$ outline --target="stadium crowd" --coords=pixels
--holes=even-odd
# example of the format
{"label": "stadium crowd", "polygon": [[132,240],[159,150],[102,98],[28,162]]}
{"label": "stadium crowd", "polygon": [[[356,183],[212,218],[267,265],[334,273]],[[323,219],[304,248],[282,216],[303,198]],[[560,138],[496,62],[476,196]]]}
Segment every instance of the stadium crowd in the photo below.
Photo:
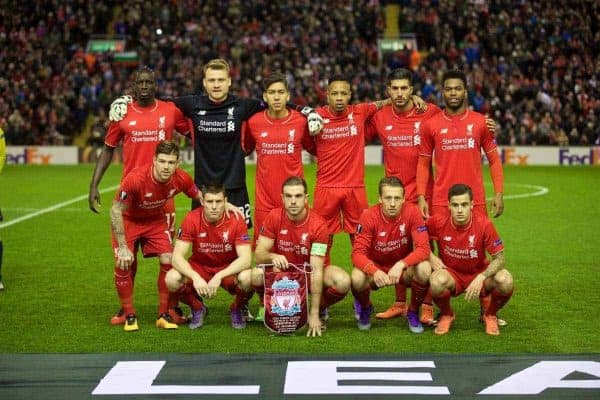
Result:
{"label": "stadium crowd", "polygon": [[[376,40],[385,28],[383,6],[377,1],[332,1],[315,3],[296,0],[282,2],[229,0],[225,1],[132,2],[38,1],[14,3],[2,0],[0,31],[0,123],[10,144],[69,144],[86,125],[102,126],[111,100],[125,91],[131,70],[114,62],[111,54],[86,54],[85,47],[89,38],[96,34],[127,34],[129,48],[138,50],[140,64],[146,64],[158,71],[160,96],[174,96],[199,92],[203,63],[212,58],[227,57],[232,63],[233,90],[244,96],[260,96],[262,78],[278,68],[288,73],[294,103],[325,104],[325,80],[332,75],[341,73],[352,77],[354,99],[358,101],[376,100],[384,97],[384,78],[390,69],[410,65],[402,50],[387,65],[379,66]],[[491,115],[499,123],[498,140],[501,144],[556,144],[586,145],[598,142],[600,110],[600,31],[598,21],[599,4],[594,1],[568,1],[550,2],[401,0],[400,31],[416,33],[419,50],[428,53],[416,70],[418,91],[427,99],[440,104],[439,78],[444,71],[458,65],[464,67],[470,80],[469,102],[475,110]]]}

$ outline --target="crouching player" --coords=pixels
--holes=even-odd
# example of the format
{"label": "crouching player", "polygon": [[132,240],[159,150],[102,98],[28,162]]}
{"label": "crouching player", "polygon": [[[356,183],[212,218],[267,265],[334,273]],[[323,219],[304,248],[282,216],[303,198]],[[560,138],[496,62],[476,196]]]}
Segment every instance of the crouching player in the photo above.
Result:
{"label": "crouching player", "polygon": [[[467,301],[491,294],[491,299],[484,312],[483,318],[487,335],[499,335],[497,313],[509,300],[513,291],[513,280],[511,275],[504,267],[504,246],[491,221],[482,213],[473,212],[473,196],[471,188],[464,184],[455,184],[449,189],[448,196],[450,216],[437,215],[428,220],[428,228],[431,238],[437,241],[439,257],[431,253],[430,260],[433,271],[430,281],[432,295],[441,312],[440,320],[435,330],[436,335],[447,334],[455,317],[450,304],[450,297],[459,295],[464,292]],[[491,261],[486,258],[486,250],[491,256]]]}
{"label": "crouching player", "polygon": [[[177,292],[180,299],[192,308],[192,317],[188,327],[195,329],[202,326],[208,310],[198,295],[209,299],[215,296],[219,287],[223,288],[235,297],[230,307],[231,324],[234,329],[242,329],[247,326],[242,314],[242,309],[246,304],[252,293],[250,272],[243,274],[251,265],[251,243],[244,220],[233,215],[226,215],[227,200],[224,186],[220,184],[209,184],[203,187],[202,207],[197,208],[187,214],[180,228],[173,252],[173,268],[166,276],[167,286],[171,292]],[[191,247],[192,253],[188,260],[185,259]]]}
{"label": "crouching player", "polygon": [[352,273],[352,292],[355,298],[354,306],[359,330],[367,330],[371,328],[370,318],[373,308],[370,298],[370,290],[396,284],[401,281],[412,289],[411,300],[407,313],[408,327],[412,333],[423,333],[423,327],[419,319],[419,309],[427,292],[431,269],[428,260],[430,253],[429,239],[424,220],[417,206],[404,200],[404,187],[398,177],[383,177],[379,183],[379,204],[364,211],[361,217],[357,236],[353,246],[352,259],[354,266]]}
{"label": "crouching player", "polygon": [[[309,262],[312,270],[310,277],[310,289],[311,299],[308,320],[309,329],[306,336],[321,336],[325,321],[328,317],[328,307],[342,300],[350,289],[350,279],[347,273],[339,267],[326,264],[330,238],[327,227],[323,219],[307,207],[307,185],[303,178],[294,176],[286,179],[282,187],[282,199],[284,207],[272,210],[267,216],[261,229],[255,252],[256,264],[272,264],[276,268],[283,270],[288,268],[289,263],[300,265]],[[261,296],[264,292],[262,270],[255,267],[252,271],[252,285]]]}
{"label": "crouching player", "polygon": [[159,256],[160,269],[157,282],[159,295],[159,316],[156,322],[157,327],[163,329],[176,329],[177,325],[173,323],[169,314],[169,292],[165,283],[165,277],[171,266],[172,239],[163,211],[164,204],[178,193],[183,192],[189,197],[200,201],[201,194],[190,176],[179,168],[179,148],[173,141],[162,141],[157,144],[152,164],[132,170],[122,181],[111,209],[111,220],[113,247],[116,259],[115,276],[115,283],[125,317],[124,331],[135,331],[139,329],[135,310],[133,303],[133,271],[131,267],[135,259],[134,250],[141,246],[144,257]]}

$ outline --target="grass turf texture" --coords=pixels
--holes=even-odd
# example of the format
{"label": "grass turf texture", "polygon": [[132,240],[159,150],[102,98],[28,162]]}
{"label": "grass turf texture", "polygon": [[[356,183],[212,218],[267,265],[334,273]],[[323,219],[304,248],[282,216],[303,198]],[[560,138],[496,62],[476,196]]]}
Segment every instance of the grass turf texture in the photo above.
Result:
{"label": "grass turf texture", "polygon": [[[373,327],[368,333],[356,330],[351,295],[330,310],[331,318],[323,338],[304,338],[305,330],[291,337],[272,336],[261,323],[250,323],[244,331],[235,331],[230,327],[228,307],[232,298],[221,289],[216,299],[207,300],[210,313],[203,328],[193,331],[183,326],[177,331],[162,331],[153,327],[157,305],[156,282],[158,264],[155,258],[141,260],[136,281],[135,298],[140,326],[139,332],[126,333],[119,327],[110,326],[109,319],[119,306],[113,282],[113,262],[109,231],[109,208],[114,191],[104,192],[102,214],[90,213],[84,200],[46,214],[0,229],[5,248],[3,275],[7,288],[0,296],[0,353],[159,352],[194,352],[395,353],[594,353],[600,349],[599,322],[596,312],[600,306],[598,291],[600,284],[598,238],[600,170],[593,167],[505,167],[506,196],[536,191],[521,184],[545,186],[551,191],[544,196],[505,200],[505,214],[494,222],[506,246],[507,266],[515,277],[516,293],[500,315],[509,322],[499,337],[488,337],[478,319],[478,304],[465,302],[462,297],[453,300],[457,318],[449,335],[437,338],[429,328],[423,335],[410,334],[403,319],[380,321],[373,318]],[[6,222],[86,193],[93,166],[11,166],[6,168],[0,179],[0,202]],[[347,235],[336,235],[332,256],[333,262],[350,271],[350,247]],[[380,167],[366,167],[366,180],[371,204],[376,201],[376,185],[384,170]],[[383,310],[393,301],[393,289],[387,288],[371,294],[377,312]],[[108,171],[101,188],[117,185],[121,168],[112,166]],[[177,199],[178,221],[182,220],[190,201],[180,195]],[[306,166],[311,194],[314,186],[314,166]],[[248,167],[248,180],[252,199],[254,168]],[[251,302],[251,309],[256,310],[256,295]]]}

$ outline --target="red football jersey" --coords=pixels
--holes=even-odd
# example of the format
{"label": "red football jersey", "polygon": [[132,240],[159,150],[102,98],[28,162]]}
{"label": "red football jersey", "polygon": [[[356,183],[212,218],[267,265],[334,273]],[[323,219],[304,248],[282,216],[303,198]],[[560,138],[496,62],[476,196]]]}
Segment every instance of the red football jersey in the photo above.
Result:
{"label": "red football jersey", "polygon": [[316,243],[322,244],[328,246],[329,242],[329,234],[323,219],[311,210],[308,210],[308,214],[304,220],[300,221],[291,221],[287,216],[283,208],[278,208],[271,211],[265,220],[261,229],[260,234],[275,241],[272,252],[283,255],[287,258],[288,262],[294,264],[299,265],[310,262],[310,257],[312,245]]}
{"label": "red football jersey", "polygon": [[303,177],[302,154],[302,148],[313,151],[314,144],[308,132],[306,118],[299,112],[291,110],[286,118],[276,119],[269,117],[266,110],[255,114],[246,122],[244,134],[243,145],[246,154],[256,149],[257,164],[255,184],[255,209],[267,211],[283,206],[281,198],[282,184],[289,176],[296,176]]}
{"label": "red football jersey", "polygon": [[346,113],[339,115],[332,113],[327,106],[318,108],[317,112],[324,118],[324,126],[322,132],[315,137],[317,160],[317,187],[341,187],[345,188],[358,187],[364,187],[364,154],[366,121],[377,111],[376,103],[360,103],[362,104],[349,105]]}
{"label": "red football jersey", "polygon": [[436,115],[424,122],[421,128],[422,133],[420,154],[429,157],[433,156],[436,170],[433,193],[432,205],[448,205],[447,195],[448,191],[454,184],[461,183],[469,185],[473,192],[474,205],[485,205],[485,192],[483,184],[481,154],[482,149],[486,154],[497,150],[495,136],[487,128],[484,115],[468,110],[464,113],[459,115],[451,116],[443,112]]}
{"label": "red football jersey", "polygon": [[474,212],[469,223],[464,226],[455,226],[452,221],[451,216],[444,216],[438,215],[431,218],[426,222],[431,239],[437,241],[440,258],[448,268],[459,273],[474,274],[479,273],[486,269],[489,262],[486,256],[486,251],[492,256],[504,250],[503,243],[489,218],[483,214]]}
{"label": "red football jersey", "polygon": [[189,129],[188,121],[174,103],[157,100],[153,106],[142,108],[135,102],[129,104],[126,115],[120,122],[110,122],[105,139],[105,145],[116,148],[121,142],[123,149],[123,178],[135,168],[152,163],[156,147],[161,140],[173,140],[173,131],[176,130],[181,133],[187,133]]}
{"label": "red football jersey", "polygon": [[153,176],[153,164],[149,165],[135,169],[124,178],[116,195],[115,199],[123,203],[126,207],[122,214],[130,218],[150,218],[155,217],[160,220],[164,220],[163,206],[167,200],[173,198],[177,193],[184,192],[190,199],[198,195],[199,189],[195,185],[192,179],[186,172],[178,168],[169,181],[162,183],[156,181]]}
{"label": "red football jersey", "polygon": [[225,268],[238,257],[235,245],[250,244],[250,239],[244,219],[231,216],[224,215],[221,220],[213,224],[207,221],[203,213],[203,207],[199,207],[188,213],[184,219],[178,232],[178,239],[192,244],[192,254],[189,260],[194,265],[221,269]]}
{"label": "red football jersey", "polygon": [[[423,122],[442,111],[435,104],[428,104],[428,110],[423,113],[417,113],[416,108],[404,113],[397,113],[391,105],[383,107],[368,121],[367,138],[378,136],[383,148],[383,157],[386,176],[394,176],[399,178],[405,186],[405,200],[413,202],[417,202],[416,183],[416,174],[421,138],[420,128]],[[427,200],[431,198],[433,185],[433,177],[430,173],[426,196]]]}
{"label": "red football jersey", "polygon": [[352,253],[353,264],[358,268],[368,273],[375,272],[369,265],[379,268],[381,266],[390,267],[402,259],[410,267],[428,259],[430,252],[429,239],[425,222],[419,210],[413,203],[404,202],[399,217],[392,219],[385,216],[380,204],[371,207],[363,212],[354,242]]}

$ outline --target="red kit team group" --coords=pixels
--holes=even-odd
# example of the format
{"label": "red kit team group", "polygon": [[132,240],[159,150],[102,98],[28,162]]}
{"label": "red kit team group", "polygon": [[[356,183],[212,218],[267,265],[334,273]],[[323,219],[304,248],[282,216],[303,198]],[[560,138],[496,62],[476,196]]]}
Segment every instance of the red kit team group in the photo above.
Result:
{"label": "red kit team group", "polygon": [[[489,163],[494,192],[489,213],[495,218],[503,213],[503,171],[494,136],[495,123],[467,107],[467,79],[462,71],[447,71],[440,82],[445,106],[443,110],[413,95],[413,73],[405,69],[393,70],[386,79],[388,99],[351,105],[351,81],[342,75],[329,78],[327,90],[328,105],[313,109],[292,104],[285,74],[275,73],[265,79],[262,100],[230,95],[230,67],[224,59],[213,59],[203,67],[204,94],[185,96],[166,101],[156,99],[156,75],[146,67],[135,72],[132,95],[120,97],[111,105],[110,122],[103,147],[90,184],[89,205],[97,213],[101,202],[98,186],[118,146],[123,146],[123,177],[110,210],[115,265],[114,276],[121,307],[110,322],[132,332],[139,329],[133,294],[139,249],[145,257],[158,257],[160,266],[157,283],[159,298],[157,328],[176,329],[183,323],[194,329],[202,327],[208,311],[205,301],[214,297],[220,286],[234,297],[229,310],[233,329],[246,328],[248,302],[255,293],[263,299],[263,269],[251,265],[270,264],[278,271],[294,265],[311,264],[307,336],[322,336],[332,306],[351,292],[354,297],[354,312],[359,330],[369,330],[374,309],[369,292],[394,285],[396,299],[386,311],[374,315],[381,319],[404,317],[411,332],[422,333],[425,325],[435,326],[435,335],[448,334],[455,316],[449,300],[463,293],[466,300],[479,299],[486,334],[497,335],[504,322],[496,316],[513,294],[513,278],[505,267],[504,245],[488,216],[482,174],[482,150]],[[364,145],[377,136],[382,145],[385,173],[378,186],[378,204],[368,207],[364,177]],[[333,234],[346,231],[352,244],[351,271],[329,263]],[[180,150],[173,140],[175,131],[188,136],[194,147],[194,178],[179,168]],[[307,186],[303,176],[302,149],[316,156],[317,172],[313,206],[309,208]],[[246,185],[245,156],[256,151],[254,221],[250,219],[250,202]],[[193,209],[183,219],[176,237],[174,196],[181,192],[192,199]],[[192,316],[185,316],[178,304],[188,304]],[[254,222],[254,238],[247,233]],[[433,303],[440,309],[434,318]]]}

